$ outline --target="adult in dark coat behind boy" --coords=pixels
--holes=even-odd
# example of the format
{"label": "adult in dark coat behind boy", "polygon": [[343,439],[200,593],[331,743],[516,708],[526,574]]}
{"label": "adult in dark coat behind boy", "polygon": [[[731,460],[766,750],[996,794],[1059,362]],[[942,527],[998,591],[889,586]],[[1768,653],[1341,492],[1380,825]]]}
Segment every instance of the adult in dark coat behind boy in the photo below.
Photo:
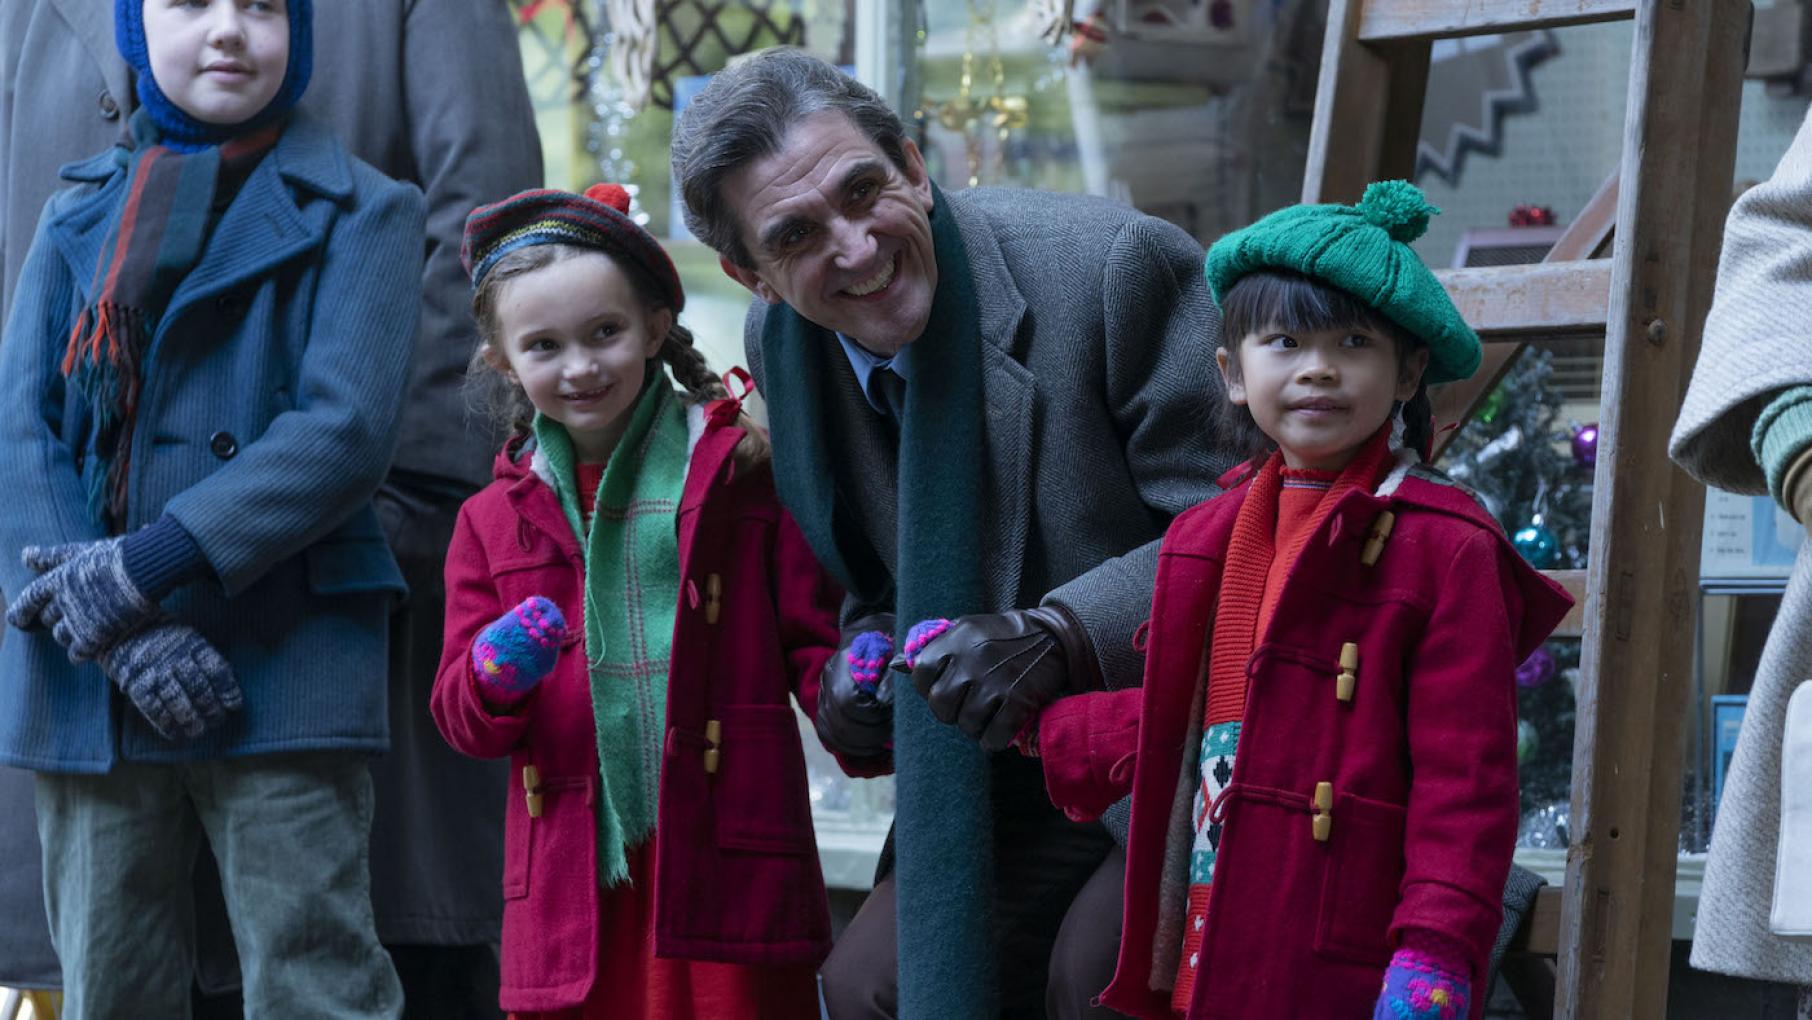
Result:
{"label": "adult in dark coat behind boy", "polygon": [[[316,0],[315,74],[302,107],[334,129],[352,153],[393,177],[419,183],[429,204],[419,335],[398,453],[376,504],[413,594],[391,626],[390,754],[373,764],[378,804],[372,832],[372,886],[378,932],[395,957],[414,1011],[433,1016],[494,1015],[501,859],[502,763],[473,761],[448,750],[431,724],[427,704],[441,639],[441,564],[459,503],[488,479],[493,438],[480,427],[464,429],[463,368],[475,344],[469,313],[469,285],[457,258],[464,217],[475,206],[542,183],[540,150],[507,6],[500,0]],[[3,318],[44,200],[62,186],[57,167],[101,152],[114,142],[136,101],[129,74],[114,45],[111,4],[103,0],[8,0],[0,6],[0,253],[0,313]],[[23,822],[0,827],[0,851],[10,863],[0,878],[0,985],[55,988],[61,981],[46,933],[36,834]],[[32,818],[30,775],[0,769],[0,816],[20,821]]]}
{"label": "adult in dark coat behind boy", "polygon": [[[1158,540],[1172,516],[1216,493],[1212,480],[1233,461],[1216,438],[1223,389],[1211,362],[1219,321],[1202,279],[1202,250],[1180,229],[1106,200],[1021,190],[936,191],[896,116],[873,93],[810,56],[773,50],[723,72],[689,104],[676,127],[672,156],[692,230],[720,253],[726,271],[757,295],[744,332],[749,362],[769,402],[779,492],[820,559],[850,589],[844,641],[875,630],[902,636],[916,618],[962,614],[969,635],[949,674],[970,693],[960,709],[925,702],[902,680],[884,710],[862,698],[835,657],[820,696],[819,734],[834,751],[867,756],[871,771],[898,770],[897,862],[846,930],[821,973],[832,1020],[877,1017],[1107,1016],[1088,1004],[1105,984],[1118,933],[1120,860],[1104,827],[1069,823],[1047,801],[1036,764],[1011,751],[988,757],[944,722],[1012,735],[1026,698],[1138,684],[1143,660],[1133,636],[1149,605]],[[1027,676],[1011,695],[989,677]],[[1031,669],[1000,668],[1016,648]]]}

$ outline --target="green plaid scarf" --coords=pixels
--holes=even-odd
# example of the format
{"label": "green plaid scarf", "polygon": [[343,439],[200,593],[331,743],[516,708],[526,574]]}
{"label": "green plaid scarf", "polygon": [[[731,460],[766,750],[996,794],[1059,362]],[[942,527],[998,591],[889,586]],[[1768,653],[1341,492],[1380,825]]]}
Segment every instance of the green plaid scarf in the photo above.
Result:
{"label": "green plaid scarf", "polygon": [[630,424],[606,466],[588,532],[581,517],[572,440],[562,425],[537,414],[532,428],[550,468],[561,506],[584,550],[584,608],[585,640],[600,767],[601,793],[597,800],[599,882],[607,888],[628,880],[627,850],[649,838],[655,826],[671,642],[680,587],[677,518],[689,461],[689,437],[685,412],[658,362],[648,363],[649,380],[633,409]]}

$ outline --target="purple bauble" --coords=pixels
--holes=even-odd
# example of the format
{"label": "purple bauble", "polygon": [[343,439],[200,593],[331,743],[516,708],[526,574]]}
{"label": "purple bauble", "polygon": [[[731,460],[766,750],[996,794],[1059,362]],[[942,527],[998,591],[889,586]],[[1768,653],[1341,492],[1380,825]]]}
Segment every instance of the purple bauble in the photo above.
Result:
{"label": "purple bauble", "polygon": [[1542,686],[1554,678],[1556,671],[1556,659],[1545,647],[1538,647],[1515,670],[1516,683],[1522,688],[1534,688]]}
{"label": "purple bauble", "polygon": [[1599,435],[1599,428],[1595,423],[1580,427],[1574,432],[1571,442],[1572,455],[1579,466],[1592,469],[1596,463]]}

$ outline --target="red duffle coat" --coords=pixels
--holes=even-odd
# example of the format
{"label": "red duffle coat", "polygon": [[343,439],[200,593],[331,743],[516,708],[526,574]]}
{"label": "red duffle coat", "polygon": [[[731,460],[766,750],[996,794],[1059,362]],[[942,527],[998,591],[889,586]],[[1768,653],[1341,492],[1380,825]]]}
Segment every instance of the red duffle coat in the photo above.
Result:
{"label": "red duffle coat", "polygon": [[[677,519],[682,592],[673,634],[656,828],[656,953],[663,956],[746,964],[818,964],[831,946],[828,909],[813,831],[799,726],[787,695],[815,713],[819,672],[837,645],[840,590],[820,569],[793,521],[778,505],[769,470],[739,471],[729,455],[740,438],[732,402],[712,404],[692,455]],[[508,1011],[552,1010],[581,1004],[596,978],[599,896],[594,795],[600,780],[591,699],[583,645],[583,562],[580,546],[553,492],[518,446],[510,446],[495,461],[495,481],[463,505],[448,555],[445,642],[431,702],[435,721],[452,747],[477,757],[511,756],[513,780],[506,812],[501,1006]],[[530,594],[548,597],[574,622],[554,670],[515,714],[495,715],[480,700],[470,664],[470,647],[478,631]],[[531,817],[526,779],[539,794],[539,815]],[[711,735],[716,737],[715,771],[706,765]]]}
{"label": "red duffle coat", "polygon": [[[1248,693],[1232,784],[1214,808],[1223,822],[1190,1020],[1290,1017],[1294,1020],[1363,1020],[1371,1015],[1395,939],[1411,925],[1445,934],[1469,948],[1476,1019],[1517,828],[1515,666],[1551,632],[1572,604],[1564,590],[1523,563],[1494,521],[1467,493],[1425,470],[1399,467],[1376,493],[1351,491],[1335,506],[1291,569],[1247,667]],[[1090,818],[1131,792],[1123,932],[1116,973],[1101,1001],[1131,1016],[1169,1020],[1169,992],[1152,989],[1154,947],[1167,840],[1186,839],[1199,748],[1187,746],[1229,536],[1248,483],[1178,516],[1162,540],[1143,688],[1065,698],[1041,714],[1039,744],[1049,794],[1072,818]],[[1395,522],[1373,566],[1361,562],[1368,537],[1387,509]],[[1341,651],[1355,644],[1359,661],[1350,701],[1338,698]],[[1326,840],[1316,838],[1314,794],[1321,783],[1331,784]],[[1175,958],[1157,968],[1174,981]]]}

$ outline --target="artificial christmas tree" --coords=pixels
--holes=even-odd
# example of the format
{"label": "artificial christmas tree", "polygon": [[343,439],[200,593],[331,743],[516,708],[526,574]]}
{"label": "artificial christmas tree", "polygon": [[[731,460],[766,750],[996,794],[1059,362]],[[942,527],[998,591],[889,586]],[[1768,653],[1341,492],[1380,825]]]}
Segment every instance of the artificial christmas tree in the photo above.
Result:
{"label": "artificial christmas tree", "polygon": [[[1527,559],[1543,569],[1583,569],[1586,565],[1597,429],[1564,419],[1559,393],[1549,385],[1553,370],[1551,353],[1531,345],[1518,357],[1498,387],[1449,444],[1439,466],[1478,495]],[[1563,848],[1567,807],[1570,794],[1574,719],[1573,682],[1578,674],[1579,644],[1575,639],[1556,639],[1536,651],[1518,672],[1518,717],[1528,725],[1519,732],[1521,803],[1525,823],[1519,840],[1525,845]]]}

